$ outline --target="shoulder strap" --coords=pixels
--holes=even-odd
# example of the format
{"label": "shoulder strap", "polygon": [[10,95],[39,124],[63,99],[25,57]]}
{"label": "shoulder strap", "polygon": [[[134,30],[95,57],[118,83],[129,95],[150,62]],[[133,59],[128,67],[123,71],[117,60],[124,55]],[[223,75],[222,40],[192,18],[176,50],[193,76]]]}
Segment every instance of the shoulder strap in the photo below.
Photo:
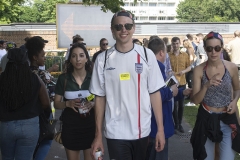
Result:
{"label": "shoulder strap", "polygon": [[105,56],[104,65],[103,69],[105,69],[106,62],[107,56],[107,52],[108,50],[105,51]]}
{"label": "shoulder strap", "polygon": [[148,61],[148,57],[147,56],[146,49],[143,45],[145,56],[147,63]]}

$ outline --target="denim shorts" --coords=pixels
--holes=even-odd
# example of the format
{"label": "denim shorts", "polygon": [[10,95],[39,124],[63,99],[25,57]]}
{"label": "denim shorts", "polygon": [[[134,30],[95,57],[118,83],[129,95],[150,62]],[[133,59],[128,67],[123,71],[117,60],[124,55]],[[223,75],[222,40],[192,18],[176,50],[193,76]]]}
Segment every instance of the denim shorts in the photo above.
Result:
{"label": "denim shorts", "polygon": [[[223,138],[221,142],[219,144],[219,155],[220,159],[218,160],[234,160],[235,156],[235,153],[233,149],[232,148],[232,140],[231,135],[232,129],[228,126],[230,125],[224,124],[221,120],[220,123],[221,130],[223,133]],[[215,152],[215,144],[216,143],[212,142],[208,137],[207,140],[205,144],[206,154],[207,152],[207,158],[204,160],[214,160]]]}
{"label": "denim shorts", "polygon": [[20,120],[9,121],[1,122],[0,131],[0,135],[2,160],[15,160],[13,159],[20,160],[32,160],[33,153],[35,148],[36,147],[39,135],[39,118],[38,116],[33,118],[28,119]]}

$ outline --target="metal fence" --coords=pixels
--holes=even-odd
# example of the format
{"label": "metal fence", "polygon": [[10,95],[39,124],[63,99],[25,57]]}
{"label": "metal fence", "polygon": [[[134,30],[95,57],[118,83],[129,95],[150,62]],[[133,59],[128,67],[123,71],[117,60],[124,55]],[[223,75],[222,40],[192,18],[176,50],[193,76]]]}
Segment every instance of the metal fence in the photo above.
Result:
{"label": "metal fence", "polygon": [[46,69],[50,68],[53,64],[57,63],[59,66],[59,72],[62,72],[63,68],[63,65],[65,61],[65,57],[63,56],[46,56],[45,66],[45,70]]}

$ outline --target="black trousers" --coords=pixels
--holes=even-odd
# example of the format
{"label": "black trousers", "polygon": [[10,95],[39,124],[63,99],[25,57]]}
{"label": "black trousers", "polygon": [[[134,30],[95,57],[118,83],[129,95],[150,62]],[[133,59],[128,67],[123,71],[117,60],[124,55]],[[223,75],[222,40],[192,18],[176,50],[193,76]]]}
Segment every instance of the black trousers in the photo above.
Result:
{"label": "black trousers", "polygon": [[[181,125],[183,116],[184,106],[184,97],[183,99],[179,99],[179,100],[178,102],[174,102],[173,118],[174,120],[175,126]],[[187,85],[179,85],[178,88],[184,88],[185,90],[186,86]]]}
{"label": "black trousers", "polygon": [[148,144],[148,137],[144,137],[146,138],[143,138],[135,140],[125,140],[111,139],[107,139],[108,150],[109,154],[110,160],[114,159],[115,160],[145,160],[146,153]]}

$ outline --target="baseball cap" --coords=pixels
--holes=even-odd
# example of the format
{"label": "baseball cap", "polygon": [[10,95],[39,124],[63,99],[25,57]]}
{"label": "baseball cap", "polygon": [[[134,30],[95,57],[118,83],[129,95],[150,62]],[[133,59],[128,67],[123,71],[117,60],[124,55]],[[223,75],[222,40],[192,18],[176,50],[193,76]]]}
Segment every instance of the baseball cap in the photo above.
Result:
{"label": "baseball cap", "polygon": [[125,10],[121,10],[121,11],[116,12],[113,16],[111,20],[111,24],[113,24],[113,21],[115,17],[122,16],[128,17],[133,20],[134,23],[134,17],[130,11]]}
{"label": "baseball cap", "polygon": [[44,43],[48,43],[48,40],[44,40],[41,36],[33,36],[38,38],[41,39]]}
{"label": "baseball cap", "polygon": [[16,47],[16,44],[13,42],[8,42],[6,43],[6,47],[7,51],[9,49],[11,49]]}

